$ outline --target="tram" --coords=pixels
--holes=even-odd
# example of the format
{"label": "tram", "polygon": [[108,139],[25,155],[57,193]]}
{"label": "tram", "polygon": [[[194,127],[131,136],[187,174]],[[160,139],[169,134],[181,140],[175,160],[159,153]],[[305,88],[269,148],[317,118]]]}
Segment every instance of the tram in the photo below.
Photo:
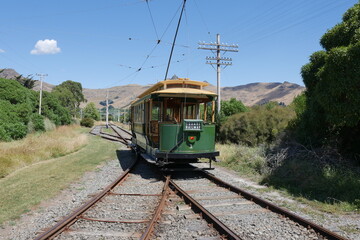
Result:
{"label": "tram", "polygon": [[145,159],[158,165],[163,165],[173,163],[192,163],[197,162],[202,158],[209,159],[210,164],[220,154],[215,149],[215,101],[217,94],[203,89],[210,84],[205,82],[195,81],[185,78],[179,78],[177,79],[165,80],[157,83],[138,96],[136,100],[131,103],[131,113],[130,117],[132,136],[132,148]]}

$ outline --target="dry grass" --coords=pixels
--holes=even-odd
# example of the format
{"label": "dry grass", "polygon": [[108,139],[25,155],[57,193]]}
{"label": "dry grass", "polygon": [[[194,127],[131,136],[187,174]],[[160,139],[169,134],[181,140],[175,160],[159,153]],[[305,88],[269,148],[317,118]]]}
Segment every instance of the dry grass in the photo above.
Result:
{"label": "dry grass", "polygon": [[[0,179],[0,225],[6,221],[15,220],[22,214],[28,212],[36,207],[39,203],[56,195],[63,189],[67,188],[72,182],[77,181],[86,171],[94,171],[98,166],[106,161],[117,158],[116,151],[119,146],[119,143],[109,142],[99,137],[89,136],[87,145],[75,153],[45,161],[43,161],[39,164],[32,164],[31,166],[23,168],[4,178]],[[89,130],[84,128],[80,131],[85,132]],[[75,129],[74,132],[79,132],[79,129]]]}
{"label": "dry grass", "polygon": [[265,158],[265,152],[263,148],[259,147],[249,147],[241,145],[231,144],[216,144],[216,149],[220,151],[220,156],[221,162],[217,163],[220,165],[234,170],[254,180],[258,180],[262,173],[265,168],[266,159]]}
{"label": "dry grass", "polygon": [[78,150],[88,143],[87,136],[79,131],[80,127],[73,125],[75,126],[63,126],[59,127],[53,131],[47,132],[40,134],[32,134],[21,140],[10,142],[0,142],[0,178],[4,177],[17,170],[26,166],[48,159],[62,156]]}

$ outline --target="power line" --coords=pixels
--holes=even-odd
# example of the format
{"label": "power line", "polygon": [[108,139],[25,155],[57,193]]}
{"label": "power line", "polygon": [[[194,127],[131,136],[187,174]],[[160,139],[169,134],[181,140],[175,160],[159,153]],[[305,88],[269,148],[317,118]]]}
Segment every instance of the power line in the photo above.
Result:
{"label": "power line", "polygon": [[151,18],[152,24],[156,34],[158,41],[160,39],[158,35],[158,34],[154,21],[152,14],[150,9],[149,2],[150,1],[146,0],[148,10]]}

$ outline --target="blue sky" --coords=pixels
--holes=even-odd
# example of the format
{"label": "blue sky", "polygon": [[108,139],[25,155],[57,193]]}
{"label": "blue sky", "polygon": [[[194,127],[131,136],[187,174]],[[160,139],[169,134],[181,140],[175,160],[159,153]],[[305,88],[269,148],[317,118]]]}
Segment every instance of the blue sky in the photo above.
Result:
{"label": "blue sky", "polygon": [[[66,0],[12,0],[1,2],[0,29],[0,68],[12,68],[24,75],[40,73],[48,74],[45,81],[55,85],[67,80],[81,82],[84,88],[103,88],[128,84],[151,84],[163,80],[180,11],[182,0],[104,0],[100,1]],[[221,43],[239,44],[238,53],[226,53],[223,57],[232,57],[233,65],[222,70],[222,86],[233,86],[256,82],[282,82],[287,81],[303,85],[300,73],[300,67],[308,62],[308,57],[315,51],[320,50],[319,39],[329,29],[341,21],[342,14],[359,0],[254,0],[250,1],[228,0],[219,1],[211,0],[187,0],[186,9],[180,28],[168,77],[173,75],[216,84],[216,71],[209,65],[205,64],[205,56],[212,56],[211,52],[197,49],[199,41],[215,42],[217,33],[221,34]],[[161,38],[160,44],[156,43]]]}

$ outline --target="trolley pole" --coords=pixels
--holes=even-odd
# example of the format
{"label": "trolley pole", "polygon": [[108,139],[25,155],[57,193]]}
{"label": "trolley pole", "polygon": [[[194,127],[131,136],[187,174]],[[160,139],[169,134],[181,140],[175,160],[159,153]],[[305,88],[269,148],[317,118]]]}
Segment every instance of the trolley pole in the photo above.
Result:
{"label": "trolley pole", "polygon": [[46,76],[49,76],[46,74],[35,74],[40,77],[40,90],[39,105],[39,115],[41,115],[41,112],[42,98],[43,82],[43,78]]}
{"label": "trolley pole", "polygon": [[109,92],[107,89],[106,102],[106,128],[108,128],[108,113],[109,115],[108,106],[108,98]]}
{"label": "trolley pole", "polygon": [[238,45],[235,45],[221,44],[220,39],[220,34],[217,34],[217,38],[216,43],[204,43],[206,42],[199,43],[199,45],[198,49],[209,50],[213,52],[213,53],[216,52],[216,57],[206,57],[206,64],[215,65],[217,65],[217,96],[218,94],[217,103],[217,112],[219,115],[221,108],[221,94],[220,90],[221,72],[221,66],[225,66],[226,67],[230,65],[232,65],[232,59],[230,58],[222,58],[221,56],[221,52],[238,52],[237,47],[238,49]]}

